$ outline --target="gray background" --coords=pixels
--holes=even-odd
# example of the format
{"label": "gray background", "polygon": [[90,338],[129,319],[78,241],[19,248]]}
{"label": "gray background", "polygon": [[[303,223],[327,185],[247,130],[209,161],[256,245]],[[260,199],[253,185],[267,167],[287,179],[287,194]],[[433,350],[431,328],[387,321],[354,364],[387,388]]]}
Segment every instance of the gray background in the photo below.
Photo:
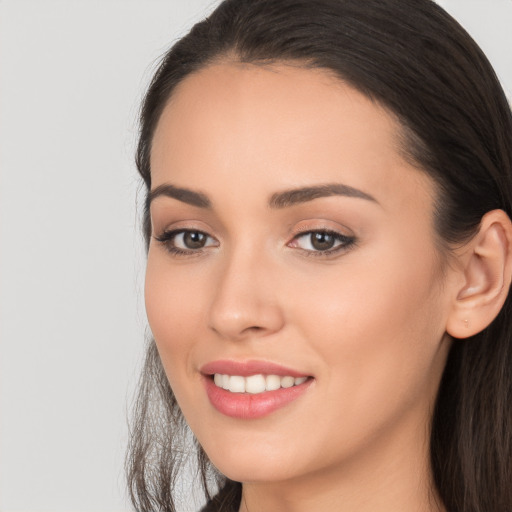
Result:
{"label": "gray background", "polygon": [[[109,512],[130,510],[125,495],[122,467],[127,434],[126,419],[127,404],[134,388],[141,359],[145,323],[142,293],[144,257],[140,242],[137,206],[138,181],[132,160],[138,103],[158,56],[217,2],[207,0],[60,0],[0,0],[0,445],[0,512]],[[512,0],[441,0],[441,4],[463,24],[488,54],[510,96],[512,89]]]}

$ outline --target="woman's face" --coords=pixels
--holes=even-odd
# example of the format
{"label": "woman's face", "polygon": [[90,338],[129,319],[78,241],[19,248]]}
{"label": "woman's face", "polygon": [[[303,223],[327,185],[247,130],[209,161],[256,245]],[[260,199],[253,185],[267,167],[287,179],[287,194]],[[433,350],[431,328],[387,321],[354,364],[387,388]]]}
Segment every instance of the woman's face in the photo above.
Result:
{"label": "woman's face", "polygon": [[177,87],[156,128],[151,155],[152,189],[151,214],[152,234],[148,258],[145,294],[148,318],[167,376],[187,421],[213,463],[230,479],[247,482],[280,481],[344,471],[363,471],[368,465],[410,459],[417,465],[427,456],[429,418],[450,343],[444,333],[454,287],[450,285],[450,268],[437,253],[433,225],[434,183],[401,156],[399,128],[393,118],[382,108],[326,72],[281,65],[263,67],[225,63],[211,66],[188,77]]}

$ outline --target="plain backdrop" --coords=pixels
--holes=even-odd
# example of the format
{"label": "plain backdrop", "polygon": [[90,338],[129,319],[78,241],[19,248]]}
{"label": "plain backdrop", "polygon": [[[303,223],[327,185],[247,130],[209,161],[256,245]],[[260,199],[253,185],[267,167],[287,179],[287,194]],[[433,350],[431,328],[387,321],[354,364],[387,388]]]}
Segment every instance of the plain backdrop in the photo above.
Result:
{"label": "plain backdrop", "polygon": [[[160,54],[217,3],[213,0],[0,0],[0,499],[0,512],[128,512],[122,464],[127,437],[126,415],[140,365],[146,324],[142,296],[144,257],[140,237],[137,204],[139,183],[133,162],[138,104]],[[439,0],[441,4],[463,24],[487,53],[511,98],[512,87],[512,0]],[[183,504],[183,511],[193,510],[193,505]]]}

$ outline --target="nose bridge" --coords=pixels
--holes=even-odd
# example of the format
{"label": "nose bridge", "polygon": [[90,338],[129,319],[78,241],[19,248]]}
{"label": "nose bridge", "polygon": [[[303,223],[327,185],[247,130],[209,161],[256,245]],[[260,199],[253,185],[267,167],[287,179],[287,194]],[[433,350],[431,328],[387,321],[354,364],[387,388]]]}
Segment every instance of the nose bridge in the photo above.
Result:
{"label": "nose bridge", "polygon": [[256,335],[260,336],[275,332],[281,328],[283,323],[283,316],[277,298],[275,283],[272,277],[274,273],[271,259],[248,245],[234,248],[226,253],[220,266],[217,285],[210,308],[210,328],[224,338],[237,339]]}

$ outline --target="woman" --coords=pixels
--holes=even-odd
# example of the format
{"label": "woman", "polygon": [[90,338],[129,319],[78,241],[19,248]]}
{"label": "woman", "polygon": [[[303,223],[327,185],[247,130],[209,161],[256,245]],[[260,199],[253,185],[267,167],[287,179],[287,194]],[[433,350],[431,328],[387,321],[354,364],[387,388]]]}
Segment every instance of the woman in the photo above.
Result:
{"label": "woman", "polygon": [[147,243],[146,308],[152,333],[138,401],[129,462],[129,484],[137,510],[172,510],[188,424],[195,437],[208,511],[318,510],[395,511],[512,511],[512,392],[509,289],[512,272],[511,178],[512,154],[510,108],[488,61],[462,28],[430,0],[227,0],[169,51],[153,79],[143,105],[137,164],[148,191],[144,227]]}

